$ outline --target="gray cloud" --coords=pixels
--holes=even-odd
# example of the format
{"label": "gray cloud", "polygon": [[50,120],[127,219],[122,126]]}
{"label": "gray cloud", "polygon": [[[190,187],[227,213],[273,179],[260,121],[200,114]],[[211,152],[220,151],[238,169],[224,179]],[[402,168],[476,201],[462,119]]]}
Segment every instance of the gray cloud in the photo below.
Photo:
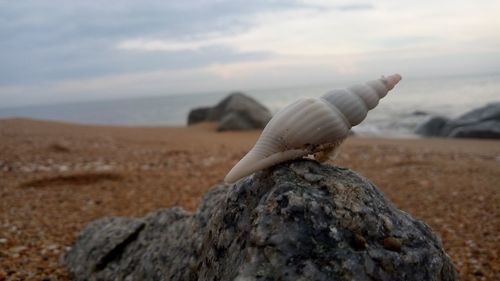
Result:
{"label": "gray cloud", "polygon": [[175,40],[182,40],[204,36],[208,34],[228,34],[240,32],[251,27],[248,16],[263,11],[289,9],[299,6],[295,2],[269,1],[201,1],[108,1],[104,2],[88,1],[71,2],[65,1],[38,1],[0,1],[0,55],[0,85],[14,85],[73,78],[86,78],[130,72],[164,69],[179,69],[215,63],[263,59],[272,55],[260,53],[241,53],[222,47],[206,48],[194,51],[152,53],[117,51],[114,47],[120,40],[134,38],[161,38]]}
{"label": "gray cloud", "polygon": [[454,2],[450,0],[438,3],[430,11],[428,5],[415,1],[383,1],[361,0],[354,4],[343,1],[263,0],[237,0],[135,1],[101,1],[33,0],[18,1],[0,0],[0,107],[19,105],[129,96],[158,95],[233,89],[274,87],[330,82],[352,76],[369,78],[375,75],[396,70],[415,76],[457,75],[467,73],[499,73],[499,40],[495,33],[497,4],[492,0],[481,4],[484,9],[478,10],[474,4],[464,1]]}

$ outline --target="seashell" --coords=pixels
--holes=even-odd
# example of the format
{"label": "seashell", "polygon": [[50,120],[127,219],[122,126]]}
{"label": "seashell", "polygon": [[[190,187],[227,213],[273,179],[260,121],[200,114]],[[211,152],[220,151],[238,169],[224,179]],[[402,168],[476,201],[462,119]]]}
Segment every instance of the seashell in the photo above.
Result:
{"label": "seashell", "polygon": [[229,183],[234,182],[245,176],[279,163],[309,155],[313,155],[316,160],[324,161],[330,153],[335,152],[347,135],[352,127],[362,122],[367,115],[368,111],[376,107],[380,99],[384,97],[401,79],[399,73],[361,84],[354,85],[345,89],[339,89],[331,91],[318,98],[302,98],[287,106],[277,113],[269,122],[254,146],[231,170],[224,179]]}

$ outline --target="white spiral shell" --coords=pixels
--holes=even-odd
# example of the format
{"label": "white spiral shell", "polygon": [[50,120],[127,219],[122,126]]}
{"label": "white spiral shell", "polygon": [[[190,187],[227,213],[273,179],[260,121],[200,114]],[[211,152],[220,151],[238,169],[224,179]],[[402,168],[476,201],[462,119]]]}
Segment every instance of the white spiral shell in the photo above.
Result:
{"label": "white spiral shell", "polygon": [[356,125],[366,118],[367,112],[375,107],[378,103],[402,78],[398,73],[390,76],[349,87],[345,89],[338,89],[327,93],[318,98],[302,98],[284,108],[273,117],[264,129],[260,137],[253,148],[232,168],[225,178],[225,182],[234,182],[243,177],[257,171],[285,161],[324,151],[335,150],[347,136],[351,127]]}

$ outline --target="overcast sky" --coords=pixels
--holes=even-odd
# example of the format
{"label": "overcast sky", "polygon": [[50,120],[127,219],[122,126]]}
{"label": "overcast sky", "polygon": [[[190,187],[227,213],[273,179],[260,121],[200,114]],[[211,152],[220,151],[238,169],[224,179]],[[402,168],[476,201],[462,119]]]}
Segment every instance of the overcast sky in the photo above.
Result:
{"label": "overcast sky", "polygon": [[73,101],[251,89],[259,89],[332,83],[373,78],[399,71],[405,77],[416,77],[500,73],[500,0],[384,1],[264,1],[260,0],[134,1],[0,0],[0,107]]}

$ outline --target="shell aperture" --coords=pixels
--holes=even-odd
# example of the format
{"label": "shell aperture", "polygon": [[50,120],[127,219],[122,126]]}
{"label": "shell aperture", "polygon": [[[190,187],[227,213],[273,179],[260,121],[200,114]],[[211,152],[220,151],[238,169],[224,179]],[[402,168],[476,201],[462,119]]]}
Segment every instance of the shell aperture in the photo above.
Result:
{"label": "shell aperture", "polygon": [[254,146],[230,171],[225,178],[225,182],[231,183],[255,172],[286,161],[309,155],[332,151],[336,150],[347,136],[352,126],[358,125],[366,118],[368,111],[376,107],[380,99],[384,97],[402,79],[398,73],[386,77],[351,86],[347,88],[334,90],[327,93],[318,98],[303,98],[296,101],[277,112],[264,129],[261,135]]}

